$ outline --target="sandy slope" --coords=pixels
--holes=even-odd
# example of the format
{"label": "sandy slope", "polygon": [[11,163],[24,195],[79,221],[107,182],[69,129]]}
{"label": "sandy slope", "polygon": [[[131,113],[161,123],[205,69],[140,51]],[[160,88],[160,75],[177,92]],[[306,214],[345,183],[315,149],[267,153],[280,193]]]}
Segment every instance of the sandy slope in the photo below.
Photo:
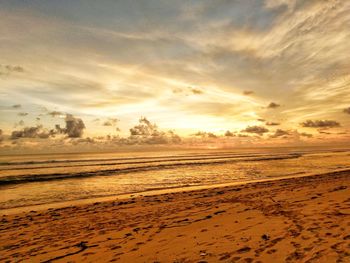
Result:
{"label": "sandy slope", "polygon": [[55,262],[234,262],[350,262],[350,171],[345,171],[325,175],[281,180],[272,182],[255,183],[246,185],[134,198],[126,200],[120,200],[19,214],[3,216],[1,220],[0,237],[0,261]]}

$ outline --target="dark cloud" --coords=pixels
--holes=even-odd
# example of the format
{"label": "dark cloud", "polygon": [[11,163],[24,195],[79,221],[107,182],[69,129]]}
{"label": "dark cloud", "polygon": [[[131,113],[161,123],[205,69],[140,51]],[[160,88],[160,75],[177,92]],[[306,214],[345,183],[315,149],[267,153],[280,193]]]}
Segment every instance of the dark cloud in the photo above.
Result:
{"label": "dark cloud", "polygon": [[258,119],[256,120],[260,122],[265,122],[265,119],[260,118]]}
{"label": "dark cloud", "polygon": [[243,90],[243,94],[248,96],[249,95],[250,95],[254,94],[254,92],[249,90],[245,90],[244,92]]}
{"label": "dark cloud", "polygon": [[345,113],[350,114],[350,107],[346,108],[342,111]]}
{"label": "dark cloud", "polygon": [[327,132],[321,129],[320,130],[319,128],[318,133],[323,134],[327,134],[328,135],[333,134],[331,132]]}
{"label": "dark cloud", "polygon": [[208,138],[217,138],[218,136],[213,133],[209,132],[210,133],[207,133]]}
{"label": "dark cloud", "polygon": [[82,119],[74,117],[72,114],[66,114],[65,120],[66,126],[65,128],[60,128],[60,126],[58,125],[56,125],[56,130],[60,133],[67,134],[69,138],[78,138],[82,137],[85,127],[85,125]]}
{"label": "dark cloud", "polygon": [[103,126],[112,126],[112,123],[109,121],[105,121],[103,124]]}
{"label": "dark cloud", "polygon": [[281,124],[277,122],[276,122],[266,122],[265,125],[270,126],[277,126]]}
{"label": "dark cloud", "polygon": [[227,130],[224,135],[227,137],[234,137],[235,135],[235,134],[228,130]]}
{"label": "dark cloud", "polygon": [[340,125],[341,124],[336,121],[330,120],[308,120],[300,124],[302,127],[317,128],[330,128],[339,127]]}
{"label": "dark cloud", "polygon": [[274,103],[276,102],[272,102],[267,106],[268,107],[266,108],[273,109],[280,107],[280,104]]}
{"label": "dark cloud", "polygon": [[205,137],[206,136],[206,132],[198,131],[197,133],[193,134],[193,136],[200,137]]}
{"label": "dark cloud", "polygon": [[249,126],[245,129],[241,131],[243,132],[250,133],[254,133],[259,135],[263,135],[263,134],[268,132],[269,130],[266,128],[262,126]]}
{"label": "dark cloud", "polygon": [[24,68],[20,66],[18,66],[6,65],[5,67],[8,71],[17,72],[24,72]]}
{"label": "dark cloud", "polygon": [[205,93],[203,91],[197,88],[191,88],[191,92],[194,94],[199,95]]}
{"label": "dark cloud", "polygon": [[6,65],[0,65],[0,75],[8,75],[12,73],[20,73],[24,72],[24,68],[20,66]]}
{"label": "dark cloud", "polygon": [[139,120],[139,124],[130,129],[130,136],[127,138],[123,138],[119,140],[119,143],[126,144],[176,144],[181,142],[181,137],[176,134],[175,132],[171,131],[164,132],[159,130],[156,124],[152,124],[147,118],[141,117]]}
{"label": "dark cloud", "polygon": [[3,131],[4,130],[0,129],[0,143],[4,140]]}
{"label": "dark cloud", "polygon": [[81,118],[76,118],[72,115],[71,114],[67,114],[65,119],[66,125],[66,132],[68,135],[68,137],[73,138],[81,137],[85,128],[85,125]]}
{"label": "dark cloud", "polygon": [[149,136],[157,130],[157,126],[156,124],[152,124],[147,118],[143,117],[141,117],[139,121],[139,124],[130,129],[130,132],[131,136]]}
{"label": "dark cloud", "polygon": [[305,137],[309,138],[313,137],[313,135],[308,133],[302,132],[303,133],[299,133],[299,135]]}
{"label": "dark cloud", "polygon": [[349,134],[346,132],[339,132],[336,134],[342,135]]}
{"label": "dark cloud", "polygon": [[[130,129],[130,135],[124,138],[110,135],[103,138],[93,137],[95,138],[82,138],[85,127],[83,120],[75,117],[71,114],[66,114],[65,121],[65,127],[61,129],[60,125],[56,125],[54,129],[51,130],[45,129],[41,124],[33,127],[26,127],[20,130],[13,131],[10,137],[13,140],[24,138],[41,138],[43,139],[56,136],[60,134],[65,135],[72,140],[66,141],[73,145],[81,144],[112,143],[120,145],[142,145],[165,144],[179,144],[183,139],[173,131],[162,131],[158,129],[157,125],[152,123],[146,118],[140,118],[139,123]],[[117,123],[119,119],[110,118],[109,121]],[[116,131],[120,131],[120,129],[116,127]]]}
{"label": "dark cloud", "polygon": [[21,112],[17,114],[19,115],[17,116],[27,116],[29,114],[25,112]]}
{"label": "dark cloud", "polygon": [[18,109],[22,107],[21,104],[16,104],[11,107],[17,109]]}
{"label": "dark cloud", "polygon": [[12,131],[10,139],[14,140],[22,138],[38,138],[45,139],[55,135],[56,131],[52,130],[48,131],[47,129],[44,129],[42,125],[37,125],[39,126],[31,127],[26,127],[21,130],[18,130]]}
{"label": "dark cloud", "polygon": [[52,117],[62,116],[65,114],[59,111],[53,111],[46,113]]}
{"label": "dark cloud", "polygon": [[103,126],[115,126],[119,120],[120,119],[114,118],[108,118],[103,124]]}
{"label": "dark cloud", "polygon": [[218,136],[213,133],[209,132],[198,131],[198,132],[194,134],[194,136],[204,138],[217,138]]}
{"label": "dark cloud", "polygon": [[288,131],[280,129],[277,129],[274,134],[269,137],[272,138],[276,138],[290,135],[290,133]]}

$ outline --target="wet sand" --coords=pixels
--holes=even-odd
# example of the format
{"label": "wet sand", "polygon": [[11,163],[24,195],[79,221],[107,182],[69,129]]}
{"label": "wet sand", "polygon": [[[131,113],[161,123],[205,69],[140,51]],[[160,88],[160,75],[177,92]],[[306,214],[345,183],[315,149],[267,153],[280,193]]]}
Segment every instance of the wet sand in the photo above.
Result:
{"label": "wet sand", "polygon": [[164,194],[152,196],[138,196],[133,198],[116,200],[7,215],[1,216],[0,239],[0,262],[187,262],[350,262],[350,170],[328,174],[241,185]]}

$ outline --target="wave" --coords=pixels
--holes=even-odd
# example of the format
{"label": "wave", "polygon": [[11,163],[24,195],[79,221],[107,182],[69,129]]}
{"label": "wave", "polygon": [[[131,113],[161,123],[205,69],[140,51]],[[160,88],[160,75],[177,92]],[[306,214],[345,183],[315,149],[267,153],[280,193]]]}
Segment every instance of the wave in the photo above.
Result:
{"label": "wave", "polygon": [[[225,157],[243,157],[258,156],[267,155],[267,153],[248,152],[244,154],[240,153],[233,153],[228,151],[226,152],[200,153],[193,153],[172,155],[160,156],[153,156],[131,157],[106,158],[84,159],[72,159],[54,160],[28,161],[0,161],[0,166],[11,166],[30,165],[51,164],[74,163],[102,162],[125,161],[148,160],[164,160],[164,161],[172,159],[181,160],[188,158],[192,159],[193,158],[198,157],[198,159],[203,159],[207,157],[209,159],[216,156]],[[349,149],[339,149],[329,150],[325,151],[321,149],[317,150],[302,150],[292,151],[288,154],[297,154],[320,153],[324,152],[326,153],[330,153],[349,152]],[[9,168],[0,168],[0,172],[2,170],[20,169],[19,168]],[[30,167],[23,167],[21,169],[33,169]],[[274,154],[284,154],[281,152],[277,152]],[[62,167],[71,167],[68,165],[66,166],[59,166]],[[85,164],[76,166],[86,166]],[[127,162],[122,162],[125,164]],[[42,168],[47,168],[46,166]]]}
{"label": "wave", "polygon": [[268,156],[262,157],[259,155],[258,157],[249,155],[250,158],[237,160],[237,158],[226,159],[220,158],[209,158],[210,161],[206,160],[198,162],[198,160],[203,160],[203,158],[199,159],[191,159],[197,162],[183,162],[183,159],[179,162],[169,164],[159,163],[158,159],[158,164],[133,167],[118,168],[110,169],[100,169],[96,171],[83,172],[69,173],[53,173],[33,175],[7,176],[0,178],[0,186],[26,183],[47,181],[68,179],[79,178],[83,178],[97,176],[106,176],[129,173],[134,172],[139,172],[156,170],[175,169],[179,167],[201,166],[205,165],[209,165],[222,164],[236,162],[268,161],[286,159],[300,158],[303,154],[289,154]]}
{"label": "wave", "polygon": [[[74,164],[60,165],[52,166],[54,165],[46,166],[36,166],[22,167],[18,167],[0,168],[0,171],[23,170],[44,169],[51,168],[49,169],[56,168],[83,167],[100,166],[126,165],[132,165],[152,163],[167,162],[172,162],[177,161],[179,162],[184,161],[207,160],[230,159],[247,158],[263,156],[270,156],[265,154],[251,154],[249,155],[221,155],[217,157],[202,157],[176,158],[172,158],[172,156],[161,158],[153,158],[150,161],[149,158],[141,158],[140,157],[141,161],[134,161],[136,159],[132,159],[133,161],[127,162],[129,161],[119,162],[109,162],[114,160],[109,158],[107,162],[105,159],[93,160],[91,164]],[[103,161],[103,163],[100,162],[96,163],[98,161]],[[70,164],[70,161],[66,162]],[[49,163],[52,164],[53,162]]]}
{"label": "wave", "polygon": [[[196,157],[200,158],[210,156],[208,157],[215,156],[250,156],[251,154],[242,155],[237,153],[235,155],[231,152],[219,152],[221,153],[200,154],[202,153],[182,155],[153,156],[133,157],[106,158],[90,159],[74,159],[54,160],[32,161],[22,161],[18,162],[14,161],[10,162],[0,162],[0,166],[21,165],[45,164],[64,163],[73,163],[98,162],[118,161],[139,160],[152,160],[150,159],[158,160],[176,159],[187,158],[187,157],[191,158]],[[263,155],[263,153],[259,154],[254,155]]]}

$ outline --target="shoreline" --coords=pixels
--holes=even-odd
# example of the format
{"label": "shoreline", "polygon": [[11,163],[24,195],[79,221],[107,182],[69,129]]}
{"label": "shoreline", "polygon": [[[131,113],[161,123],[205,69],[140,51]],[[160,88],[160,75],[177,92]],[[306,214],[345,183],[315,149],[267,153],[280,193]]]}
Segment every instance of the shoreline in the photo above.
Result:
{"label": "shoreline", "polygon": [[[128,148],[116,151],[116,149],[107,150],[103,151],[87,151],[83,152],[77,151],[66,152],[58,151],[59,152],[53,151],[44,151],[39,153],[36,151],[30,153],[26,153],[20,152],[15,151],[11,153],[7,152],[6,153],[0,152],[0,157],[15,156],[23,157],[30,156],[51,155],[60,154],[65,155],[88,154],[112,154],[119,153],[117,154],[134,153],[140,153],[159,152],[161,153],[170,151],[168,148],[163,148],[159,149],[159,145],[158,147],[151,147],[147,149],[135,147],[135,149],[131,150]],[[252,150],[261,149],[272,149],[276,148],[285,149],[292,149],[296,148],[305,149],[329,149],[329,144],[325,143],[326,144],[314,145],[309,145],[305,146],[304,144],[300,145],[292,146],[287,146],[283,145],[277,146],[257,146],[253,147],[249,146],[233,147],[227,147],[212,149],[205,147],[189,147],[185,149],[183,147],[179,148],[175,147],[171,148],[172,151],[180,152],[188,150],[199,151],[197,150],[218,151],[227,151],[232,152],[232,150],[241,150],[254,149]],[[345,146],[343,142],[342,144],[333,144],[330,146],[336,150],[343,150],[348,151],[350,148],[350,144]]]}
{"label": "shoreline", "polygon": [[0,261],[19,260],[41,262],[169,262],[330,262],[347,262],[350,258],[349,248],[350,231],[350,170],[319,175],[298,177],[214,188],[146,196],[135,196],[131,198],[101,202],[8,215],[1,216],[0,241]]}
{"label": "shoreline", "polygon": [[224,187],[244,185],[254,183],[266,182],[282,180],[304,177],[320,176],[325,175],[342,172],[350,172],[350,169],[341,169],[335,171],[319,174],[304,174],[289,176],[285,176],[269,178],[243,181],[228,183],[216,184],[204,185],[188,186],[168,188],[157,189],[153,189],[145,191],[137,192],[132,192],[123,194],[119,194],[107,196],[96,197],[83,199],[71,200],[64,201],[51,203],[37,204],[32,205],[15,207],[0,209],[0,216],[4,215],[8,215],[21,213],[25,213],[33,210],[38,211],[46,210],[52,208],[62,208],[67,207],[87,204],[91,204],[97,202],[107,202],[112,201],[123,200],[136,197],[145,196],[154,196],[172,193],[184,192],[220,188]]}

